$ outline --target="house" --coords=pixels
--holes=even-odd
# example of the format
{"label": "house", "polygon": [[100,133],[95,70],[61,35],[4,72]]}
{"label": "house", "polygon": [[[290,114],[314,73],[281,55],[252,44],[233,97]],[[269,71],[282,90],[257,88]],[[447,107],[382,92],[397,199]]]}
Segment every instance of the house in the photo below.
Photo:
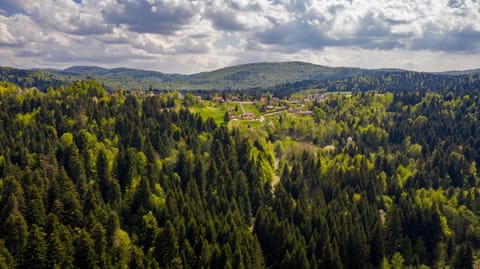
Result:
{"label": "house", "polygon": [[238,118],[233,110],[229,110],[227,113],[227,119],[230,120],[237,120]]}
{"label": "house", "polygon": [[245,114],[244,112],[241,116],[241,119],[244,120],[253,120],[255,119],[255,115],[253,113],[247,112]]}

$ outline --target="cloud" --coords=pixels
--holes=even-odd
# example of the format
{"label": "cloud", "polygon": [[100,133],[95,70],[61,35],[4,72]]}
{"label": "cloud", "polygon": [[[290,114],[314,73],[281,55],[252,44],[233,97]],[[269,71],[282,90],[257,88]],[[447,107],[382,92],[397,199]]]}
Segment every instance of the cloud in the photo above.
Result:
{"label": "cloud", "polygon": [[280,50],[289,49],[286,51],[298,51],[306,49],[321,50],[327,46],[354,46],[364,48],[388,50],[405,46],[401,42],[401,38],[407,37],[407,34],[403,34],[393,33],[390,25],[387,21],[375,16],[370,12],[355,22],[355,26],[352,26],[352,30],[347,32],[336,32],[326,26],[334,22],[318,23],[310,21],[296,20],[283,24],[277,24],[272,28],[257,34],[256,36],[261,43],[271,45]]}
{"label": "cloud", "polygon": [[424,31],[423,35],[419,38],[412,41],[410,48],[414,50],[429,50],[461,52],[480,52],[480,32],[470,27],[468,27],[455,31],[447,31],[435,25],[428,25]]}
{"label": "cloud", "polygon": [[[103,1],[91,0],[76,1],[72,0],[2,0],[0,4],[0,65],[10,65],[27,66],[31,64],[57,67],[80,64],[99,65],[117,65],[157,69],[161,71],[192,72],[252,61],[300,60],[326,64],[363,66],[359,59],[383,65],[390,62],[393,67],[431,68],[434,64],[423,65],[417,61],[424,61],[430,57],[443,57],[458,69],[458,62],[453,62],[455,57],[460,57],[469,68],[473,59],[477,59],[480,51],[480,0],[442,0],[434,1],[412,0],[381,0],[377,1],[363,0],[348,1],[344,0],[188,0],[107,0]],[[439,59],[439,66],[446,66],[447,62]],[[366,58],[358,53],[366,53]]]}
{"label": "cloud", "polygon": [[16,43],[16,39],[12,36],[10,32],[8,31],[7,26],[5,23],[0,22],[0,46],[4,45],[13,45]]}
{"label": "cloud", "polygon": [[287,23],[276,25],[272,28],[260,33],[256,34],[256,39],[263,44],[274,45],[278,50],[294,51],[305,49],[322,49],[333,42],[332,38],[326,35],[322,29],[301,21],[295,21]]}
{"label": "cloud", "polygon": [[206,15],[213,23],[216,29],[228,31],[241,31],[246,30],[246,26],[238,20],[238,19],[234,11],[230,10],[224,10],[222,11],[207,11]]}
{"label": "cloud", "polygon": [[2,39],[7,42],[20,48],[28,44],[34,45],[43,43],[48,41],[48,35],[44,34],[43,30],[39,27],[35,23],[31,18],[25,15],[21,14],[16,14],[10,17],[6,17],[0,16],[0,26],[2,33]]}
{"label": "cloud", "polygon": [[271,6],[265,1],[245,1],[232,0],[228,1],[207,1],[204,8],[205,12],[202,14],[206,19],[211,21],[215,29],[228,32],[234,32],[251,30],[254,31],[260,31],[271,24],[271,17],[275,16],[272,11]]}
{"label": "cloud", "polygon": [[140,33],[154,33],[170,35],[181,29],[191,21],[195,14],[195,5],[191,2],[181,2],[165,0],[134,1],[122,0],[117,0],[114,4],[102,12],[103,17],[106,22],[118,25],[126,25],[132,31]]}
{"label": "cloud", "polygon": [[56,1],[48,0],[26,1],[22,1],[4,0],[11,6],[19,10],[15,15],[22,14],[27,16],[44,30],[54,31],[58,31],[71,34],[82,35],[93,35],[107,33],[111,31],[111,27],[103,21],[103,19],[98,11],[98,6],[95,4],[84,5],[78,4],[70,0],[60,0]]}

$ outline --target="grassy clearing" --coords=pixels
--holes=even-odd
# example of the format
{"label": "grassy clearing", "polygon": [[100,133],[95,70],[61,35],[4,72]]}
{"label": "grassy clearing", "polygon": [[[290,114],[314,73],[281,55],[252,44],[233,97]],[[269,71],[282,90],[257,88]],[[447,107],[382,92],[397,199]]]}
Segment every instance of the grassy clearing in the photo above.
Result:
{"label": "grassy clearing", "polygon": [[[189,109],[192,113],[198,113],[204,118],[212,117],[218,125],[224,122],[224,117],[226,112],[230,110],[235,111],[236,107],[237,109],[235,113],[238,117],[242,114],[242,110],[239,103],[235,102],[231,102],[222,104],[218,104],[210,102],[203,102],[199,104],[192,105]],[[245,111],[255,114],[257,116],[262,115],[254,104],[243,104]],[[256,121],[239,121],[243,126],[260,127],[260,123]]]}
{"label": "grassy clearing", "polygon": [[243,104],[244,108],[247,113],[249,112],[255,114],[257,116],[261,115],[260,114],[260,113],[257,107],[253,104]]}
{"label": "grassy clearing", "polygon": [[234,113],[238,116],[240,116],[242,114],[242,110],[241,109],[240,104],[239,104],[235,102],[230,102],[225,104],[224,104],[226,111],[227,111],[231,110],[236,112]]}
{"label": "grassy clearing", "polygon": [[241,126],[246,127],[257,128],[261,127],[261,123],[262,124],[260,121],[248,120],[236,120],[234,121],[230,121],[230,123],[232,127],[239,127]]}
{"label": "grassy clearing", "polygon": [[224,122],[224,119],[226,111],[226,106],[224,105],[212,104],[208,104],[206,105],[194,105],[189,108],[192,113],[198,113],[204,118],[212,117],[218,125]]}

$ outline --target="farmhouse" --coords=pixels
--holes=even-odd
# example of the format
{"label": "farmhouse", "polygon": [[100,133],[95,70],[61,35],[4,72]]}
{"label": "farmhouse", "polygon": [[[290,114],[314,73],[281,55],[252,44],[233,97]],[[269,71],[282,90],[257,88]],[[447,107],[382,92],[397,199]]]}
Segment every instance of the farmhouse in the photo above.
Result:
{"label": "farmhouse", "polygon": [[241,116],[241,119],[244,120],[253,120],[255,119],[255,115],[253,113],[247,112],[245,114],[244,112]]}

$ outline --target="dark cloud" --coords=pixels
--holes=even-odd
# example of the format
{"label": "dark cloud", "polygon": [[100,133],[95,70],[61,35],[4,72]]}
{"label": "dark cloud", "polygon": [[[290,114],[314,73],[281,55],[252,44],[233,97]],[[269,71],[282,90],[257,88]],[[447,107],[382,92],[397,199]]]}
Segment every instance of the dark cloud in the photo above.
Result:
{"label": "dark cloud", "polygon": [[272,28],[260,33],[256,34],[256,39],[263,44],[279,46],[288,51],[297,51],[303,49],[321,49],[326,46],[331,45],[332,41],[321,29],[308,24],[309,23],[298,21],[293,21],[285,24],[277,24]]}
{"label": "dark cloud", "polygon": [[86,25],[77,25],[75,30],[69,31],[68,32],[68,33],[78,35],[80,36],[97,35],[112,33],[112,28],[111,28],[106,25],[102,26]]}
{"label": "dark cloud", "polygon": [[233,1],[226,1],[227,5],[232,9],[238,11],[249,11],[258,12],[262,11],[262,6],[257,2],[252,2],[254,1],[249,2],[244,5],[239,4],[238,2]]}
{"label": "dark cloud", "polygon": [[12,49],[17,47],[19,45],[10,43],[0,41],[0,48],[10,48]]}
{"label": "dark cloud", "polygon": [[461,8],[459,9],[465,8],[465,1],[463,0],[449,0],[448,5],[449,7],[454,8]]}
{"label": "dark cloud", "polygon": [[211,20],[215,28],[219,30],[228,31],[242,31],[246,29],[245,25],[238,21],[236,14],[232,11],[228,10],[223,10],[221,11],[207,11],[205,15],[207,18]]}
{"label": "dark cloud", "polygon": [[19,57],[37,57],[44,56],[44,52],[36,52],[29,50],[22,50],[15,54],[15,55]]}
{"label": "dark cloud", "polygon": [[367,13],[358,23],[358,27],[354,35],[350,40],[351,45],[369,49],[373,49],[390,50],[396,48],[403,48],[406,46],[399,41],[402,39],[412,35],[407,33],[403,34],[392,33],[391,27],[392,23],[377,16],[372,13]]}
{"label": "dark cloud", "polygon": [[146,1],[137,1],[117,0],[117,6],[114,8],[110,8],[103,11],[102,14],[105,20],[109,23],[117,25],[125,25],[132,31],[140,33],[153,33],[171,35],[191,22],[191,20],[195,14],[195,10],[189,1],[179,5],[175,4],[171,4],[166,1],[156,1],[152,4]]}
{"label": "dark cloud", "polygon": [[391,29],[389,24],[383,20],[378,18],[370,12],[371,13],[368,13],[360,20],[358,24],[359,26],[356,35],[362,37],[360,36],[377,37],[387,37],[391,33]]}
{"label": "dark cloud", "polygon": [[291,51],[298,51],[304,49],[321,49],[327,46],[352,46],[370,49],[375,49],[388,50],[396,48],[403,48],[404,46],[400,41],[400,39],[408,36],[408,34],[395,34],[391,32],[391,28],[389,24],[383,20],[374,16],[373,14],[369,13],[362,18],[359,22],[355,32],[347,36],[336,36],[328,33],[328,27],[319,26],[298,20],[284,24],[277,24],[272,28],[256,35],[257,40],[264,44],[276,46],[282,50],[286,48]]}
{"label": "dark cloud", "polygon": [[455,31],[445,31],[437,26],[430,23],[424,30],[423,36],[420,38],[414,39],[411,44],[410,49],[417,50],[422,50],[424,49],[441,51],[464,52],[480,51],[480,32],[470,27]]}

